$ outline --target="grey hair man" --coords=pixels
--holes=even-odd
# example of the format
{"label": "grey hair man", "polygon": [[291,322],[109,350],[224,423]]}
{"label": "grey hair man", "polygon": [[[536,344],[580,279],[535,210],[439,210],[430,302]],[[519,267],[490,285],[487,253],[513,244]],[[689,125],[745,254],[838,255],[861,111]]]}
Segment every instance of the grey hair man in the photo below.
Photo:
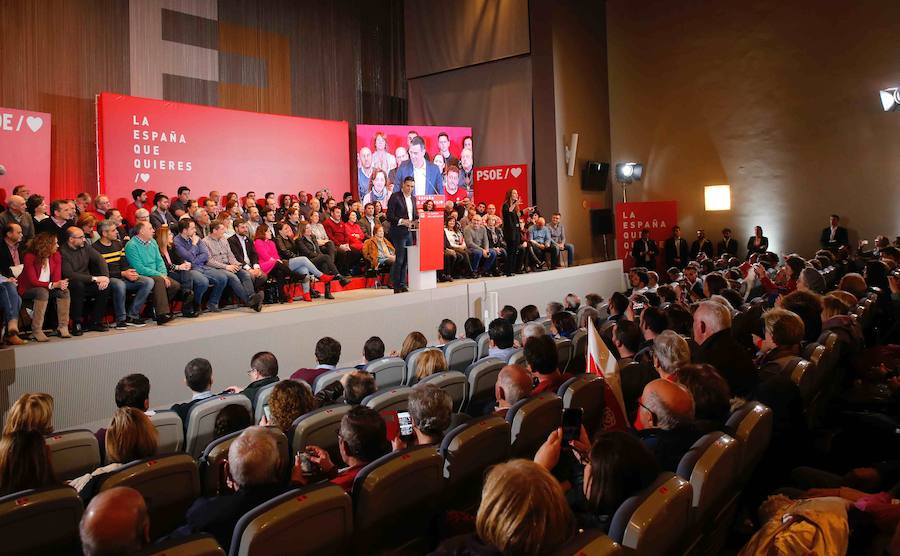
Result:
{"label": "grey hair man", "polygon": [[731,310],[721,303],[714,301],[704,301],[699,304],[693,315],[693,337],[699,346],[695,353],[694,362],[712,365],[727,381],[733,395],[740,397],[748,396],[756,385],[757,373],[749,352],[732,335],[732,317]]}
{"label": "grey hair man", "polygon": [[518,365],[508,365],[503,367],[498,375],[495,387],[495,396],[497,403],[495,409],[495,413],[504,417],[510,408],[519,401],[528,398],[533,387],[531,375],[525,367]]}
{"label": "grey hair man", "polygon": [[437,444],[442,440],[443,436],[450,426],[453,402],[449,394],[445,391],[431,384],[422,384],[415,387],[408,397],[408,408],[417,438],[418,445]]}
{"label": "grey hair man", "polygon": [[666,330],[654,338],[653,349],[653,362],[654,366],[661,378],[667,379],[677,372],[678,368],[683,365],[689,364],[691,360],[690,349],[686,340],[672,330]]}
{"label": "grey hair man", "polygon": [[530,338],[542,336],[546,335],[546,329],[542,324],[535,322],[529,322],[523,326],[521,333],[521,342],[523,346]]}

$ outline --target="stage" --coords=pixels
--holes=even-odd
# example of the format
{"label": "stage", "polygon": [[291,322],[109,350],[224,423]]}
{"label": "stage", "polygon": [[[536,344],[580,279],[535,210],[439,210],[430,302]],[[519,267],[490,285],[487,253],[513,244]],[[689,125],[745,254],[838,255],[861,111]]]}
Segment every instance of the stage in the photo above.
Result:
{"label": "stage", "polygon": [[165,408],[190,398],[191,393],[183,382],[184,365],[193,357],[206,357],[213,365],[214,392],[232,385],[247,385],[250,356],[257,351],[270,350],[278,357],[281,377],[289,376],[297,368],[315,366],[314,345],[321,336],[331,336],[342,342],[341,368],[362,361],[362,345],[372,334],[382,337],[388,351],[399,348],[407,333],[416,329],[433,341],[441,318],[454,319],[462,335],[464,319],[474,315],[483,319],[489,294],[496,292],[501,306],[508,304],[518,308],[533,302],[543,314],[548,301],[561,301],[567,293],[608,295],[625,287],[621,260],[617,260],[518,276],[456,281],[440,285],[435,289],[394,295],[390,289],[359,289],[336,293],[336,299],[265,306],[260,314],[244,308],[203,315],[198,319],[178,319],[163,327],[152,325],[143,328],[86,334],[82,337],[65,340],[54,338],[46,344],[31,343],[18,348],[0,350],[0,407],[5,415],[11,403],[25,392],[45,391],[55,398],[54,421],[55,430],[80,427],[94,428],[105,425],[115,408],[114,387],[119,378],[134,371],[147,375],[151,382],[150,407]]}

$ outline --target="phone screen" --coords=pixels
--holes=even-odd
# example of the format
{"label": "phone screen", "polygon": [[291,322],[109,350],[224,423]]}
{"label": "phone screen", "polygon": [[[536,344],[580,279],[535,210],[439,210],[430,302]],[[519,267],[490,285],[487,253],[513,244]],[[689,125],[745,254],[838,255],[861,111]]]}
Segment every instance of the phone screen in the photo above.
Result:
{"label": "phone screen", "polygon": [[583,411],[581,408],[567,408],[563,410],[562,417],[563,441],[564,445],[573,440],[577,440],[580,436],[580,430],[582,425]]}
{"label": "phone screen", "polygon": [[402,411],[397,414],[399,426],[401,436],[411,436],[414,434],[412,422],[409,412]]}
{"label": "phone screen", "polygon": [[263,409],[267,421],[271,422],[272,419],[270,407],[269,405],[265,405]]}

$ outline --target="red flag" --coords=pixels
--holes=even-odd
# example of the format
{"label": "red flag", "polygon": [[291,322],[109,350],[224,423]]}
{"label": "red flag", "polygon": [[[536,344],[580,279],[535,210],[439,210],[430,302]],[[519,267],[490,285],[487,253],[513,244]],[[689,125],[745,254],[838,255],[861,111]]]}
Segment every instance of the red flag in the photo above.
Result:
{"label": "red flag", "polygon": [[628,426],[621,389],[621,383],[616,359],[609,351],[596,329],[592,320],[588,320],[588,330],[587,365],[586,372],[600,377],[604,384],[604,409],[601,426],[603,431],[614,430],[627,430]]}

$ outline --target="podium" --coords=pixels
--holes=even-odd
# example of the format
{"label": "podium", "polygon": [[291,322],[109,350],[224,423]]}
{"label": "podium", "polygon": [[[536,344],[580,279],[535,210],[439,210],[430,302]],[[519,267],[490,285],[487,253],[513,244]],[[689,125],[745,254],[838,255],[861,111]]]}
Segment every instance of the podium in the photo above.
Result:
{"label": "podium", "polygon": [[408,268],[408,283],[410,291],[433,289],[437,287],[437,280],[436,271],[443,268],[443,216],[439,213],[427,213],[421,215],[418,221],[418,228],[411,232],[414,244],[407,246]]}

